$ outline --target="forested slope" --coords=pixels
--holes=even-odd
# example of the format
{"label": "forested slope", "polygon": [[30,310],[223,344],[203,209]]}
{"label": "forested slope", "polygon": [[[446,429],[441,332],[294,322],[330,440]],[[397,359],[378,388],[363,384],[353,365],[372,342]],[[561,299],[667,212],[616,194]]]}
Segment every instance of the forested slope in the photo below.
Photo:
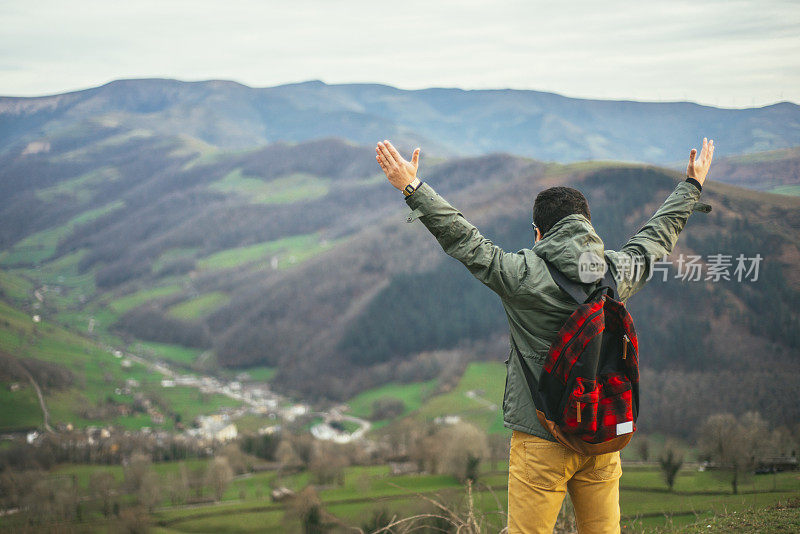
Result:
{"label": "forested slope", "polygon": [[[469,359],[504,360],[508,350],[505,320],[496,296],[474,280],[462,266],[445,255],[420,223],[406,224],[403,197],[385,183],[369,147],[331,139],[237,151],[222,150],[195,140],[95,121],[54,132],[33,144],[23,144],[0,155],[0,291],[17,307],[77,331],[113,334],[130,343],[140,340],[198,349],[204,368],[277,366],[276,388],[308,398],[345,399],[364,389],[394,380],[411,381],[442,377],[445,385]],[[718,183],[715,168],[703,196],[715,207],[711,215],[693,214],[675,254],[762,256],[758,281],[654,281],[630,303],[641,336],[646,395],[659,425],[675,425],[688,415],[755,408],[778,423],[797,422],[798,320],[799,198],[744,190]],[[531,203],[537,192],[550,185],[572,184],[589,197],[595,226],[609,248],[619,248],[658,207],[680,177],[675,172],[651,166],[608,163],[547,164],[506,154],[439,160],[423,154],[420,175],[455,205],[491,239],[510,251],[531,246]],[[28,281],[23,289],[5,282],[10,279]]]}

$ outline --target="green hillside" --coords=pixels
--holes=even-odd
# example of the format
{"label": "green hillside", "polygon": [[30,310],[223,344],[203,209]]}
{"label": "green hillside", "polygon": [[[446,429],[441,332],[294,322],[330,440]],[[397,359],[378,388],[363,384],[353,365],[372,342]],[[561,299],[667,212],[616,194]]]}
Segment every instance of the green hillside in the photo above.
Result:
{"label": "green hillside", "polygon": [[[0,391],[4,408],[0,412],[0,431],[10,431],[42,428],[44,423],[43,414],[34,389],[25,375],[13,375],[9,373],[9,362],[18,362],[33,371],[34,379],[40,376],[51,377],[58,371],[67,378],[51,383],[40,382],[51,426],[71,424],[76,427],[109,425],[132,429],[147,427],[173,428],[176,417],[188,422],[198,415],[213,412],[224,406],[239,406],[238,402],[219,395],[201,395],[196,389],[187,387],[161,388],[162,375],[144,365],[131,361],[129,367],[125,367],[126,358],[118,358],[94,341],[70,332],[47,320],[35,324],[30,315],[14,308],[5,302],[0,302],[0,354],[3,358],[0,368]],[[136,409],[134,398],[137,392],[161,402],[163,411],[171,417],[162,423],[154,422],[149,415]],[[45,374],[38,372],[45,363],[48,367]],[[132,379],[139,385],[127,388]],[[130,392],[115,392],[126,388],[134,390]],[[16,384],[19,389],[13,390],[11,385]]]}
{"label": "green hillside", "polygon": [[719,179],[727,183],[743,187],[780,194],[797,194],[800,186],[800,147],[789,148],[722,158],[715,163],[711,178]]}
{"label": "green hillside", "polygon": [[[282,393],[307,400],[346,400],[391,384],[436,383],[454,388],[436,397],[414,385],[408,393],[387,392],[404,403],[404,413],[430,419],[443,415],[460,415],[495,433],[503,428],[500,416],[486,407],[500,402],[507,329],[499,300],[442,251],[420,223],[405,224],[403,199],[378,179],[370,149],[334,139],[297,144],[281,143],[243,151],[214,150],[187,137],[170,137],[91,120],[47,134],[48,151],[27,154],[11,151],[0,154],[0,190],[8,200],[0,210],[0,286],[9,305],[41,316],[47,324],[189,370],[234,376],[239,370],[269,368],[272,384]],[[709,181],[703,196],[715,206],[711,215],[692,217],[676,253],[750,255],[781,251],[767,259],[757,284],[654,282],[630,303],[642,341],[644,377],[660,376],[645,392],[655,431],[682,425],[673,413],[694,419],[731,407],[768,414],[774,424],[789,424],[800,416],[791,398],[800,319],[792,303],[800,290],[791,274],[791,259],[800,255],[797,233],[798,198],[748,191]],[[619,248],[675,185],[676,174],[656,167],[608,162],[549,164],[503,154],[426,162],[425,178],[496,243],[509,251],[531,246],[530,203],[540,189],[565,183],[584,190],[592,208],[593,222],[609,248]],[[721,372],[745,378],[753,396],[732,387],[710,388]],[[751,354],[757,346],[769,346],[773,365],[753,367]],[[677,399],[703,399],[675,410],[673,387],[691,388]],[[484,386],[472,381],[473,366],[486,361]],[[691,301],[702,318],[690,324],[681,311]],[[452,363],[423,356],[436,351],[453,351]],[[373,408],[369,392],[356,410],[363,414]],[[83,402],[62,392],[67,407]],[[87,393],[91,403],[100,404],[103,395]],[[404,329],[396,327],[396,317],[404,317]]]}

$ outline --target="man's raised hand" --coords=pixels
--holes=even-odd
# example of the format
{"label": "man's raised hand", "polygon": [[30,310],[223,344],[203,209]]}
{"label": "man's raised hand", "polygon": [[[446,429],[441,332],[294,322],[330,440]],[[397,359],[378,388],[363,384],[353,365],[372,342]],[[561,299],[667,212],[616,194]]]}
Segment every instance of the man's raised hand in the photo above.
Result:
{"label": "man's raised hand", "polygon": [[687,177],[696,179],[702,185],[710,168],[711,162],[713,157],[714,147],[713,140],[709,141],[704,136],[703,145],[699,159],[696,159],[697,150],[693,148],[690,152],[689,163],[687,169]]}
{"label": "man's raised hand", "polygon": [[404,159],[395,148],[387,139],[382,142],[378,142],[376,149],[376,160],[386,175],[390,183],[399,190],[402,190],[416,179],[416,175],[419,163],[420,148],[415,149],[410,162]]}

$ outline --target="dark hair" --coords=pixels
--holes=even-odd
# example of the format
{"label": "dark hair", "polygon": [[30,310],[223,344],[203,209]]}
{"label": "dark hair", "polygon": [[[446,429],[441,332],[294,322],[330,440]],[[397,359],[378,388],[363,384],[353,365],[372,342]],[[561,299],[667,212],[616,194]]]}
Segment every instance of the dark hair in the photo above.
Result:
{"label": "dark hair", "polygon": [[591,221],[591,216],[587,200],[580,191],[569,187],[558,186],[549,188],[539,193],[535,200],[533,208],[533,221],[543,236],[561,219],[571,214],[581,214]]}

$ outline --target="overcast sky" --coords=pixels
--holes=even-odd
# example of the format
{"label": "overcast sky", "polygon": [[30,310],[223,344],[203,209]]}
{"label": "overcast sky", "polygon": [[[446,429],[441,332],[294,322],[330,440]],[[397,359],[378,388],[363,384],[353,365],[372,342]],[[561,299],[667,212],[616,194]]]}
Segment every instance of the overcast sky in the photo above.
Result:
{"label": "overcast sky", "polygon": [[2,0],[0,7],[0,95],[43,95],[96,86],[118,78],[165,77],[187,80],[232,79],[256,88],[319,78],[327,83],[376,82],[409,89],[436,87],[536,89],[577,97],[644,100],[687,100],[726,107],[746,107],[788,100],[800,103],[800,0],[620,1],[616,0],[516,1],[445,1],[225,0],[138,0],[124,3],[105,0]]}

